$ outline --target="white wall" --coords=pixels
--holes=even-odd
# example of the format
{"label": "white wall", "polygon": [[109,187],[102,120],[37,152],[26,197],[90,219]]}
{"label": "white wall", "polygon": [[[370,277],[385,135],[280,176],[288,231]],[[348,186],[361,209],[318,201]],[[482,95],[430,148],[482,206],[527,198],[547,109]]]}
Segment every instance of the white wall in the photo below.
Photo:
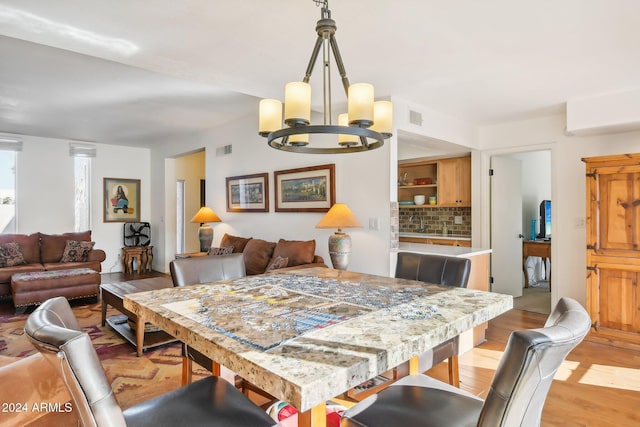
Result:
{"label": "white wall", "polygon": [[[21,136],[23,143],[23,151],[18,154],[17,163],[17,233],[29,234],[37,231],[49,234],[56,234],[74,231],[74,168],[73,157],[69,156],[69,141],[31,136]],[[151,195],[149,178],[150,157],[148,149],[135,148],[103,144],[96,144],[97,155],[92,161],[92,174],[91,197],[92,212],[91,219],[92,238],[96,243],[96,248],[103,249],[108,256],[102,266],[104,272],[121,270],[118,258],[122,245],[123,223],[103,223],[103,177],[141,179],[141,221],[148,221]]]}
{"label": "white wall", "polygon": [[[585,227],[586,195],[585,168],[581,158],[590,156],[625,153],[640,152],[640,131],[586,137],[568,136],[564,134],[565,121],[563,116],[551,116],[479,128],[479,144],[485,154],[497,151],[529,151],[538,149],[542,146],[551,148],[551,189],[554,205],[553,210],[552,239],[553,249],[552,258],[553,272],[552,305],[562,296],[572,297],[584,304],[586,300],[586,231]],[[488,193],[488,180],[483,180],[481,194],[483,209],[489,204]],[[482,219],[482,227],[488,229],[487,217]],[[483,243],[488,246],[488,241],[483,233]]]}
{"label": "white wall", "polygon": [[[222,219],[222,223],[214,224],[214,245],[218,245],[224,233],[275,241],[281,238],[293,240],[316,240],[316,253],[324,257],[327,264],[331,266],[327,245],[331,230],[314,228],[324,213],[275,213],[273,171],[333,163],[336,167],[336,201],[347,203],[365,227],[360,229],[347,229],[353,240],[353,251],[349,270],[387,275],[389,271],[389,255],[390,217],[389,210],[390,178],[389,161],[391,144],[386,143],[384,147],[371,152],[351,154],[329,155],[316,155],[282,152],[268,147],[265,139],[257,135],[255,114],[242,119],[217,128],[206,135],[195,136],[187,142],[183,141],[179,144],[167,142],[154,149],[152,155],[152,179],[155,184],[165,182],[164,174],[155,168],[164,168],[166,158],[173,158],[183,153],[202,148],[206,148],[207,203]],[[236,213],[226,212],[226,177],[236,176],[269,172],[269,187],[270,211],[266,213]],[[154,267],[166,271],[173,254],[168,250],[164,260],[154,260]],[[217,157],[215,149],[228,144],[233,146],[233,154]],[[369,230],[369,218],[378,218],[380,230]],[[165,209],[165,200],[153,200],[154,211]],[[154,188],[154,194],[164,193],[164,188]],[[172,226],[167,223],[163,226],[169,230]]]}
{"label": "white wall", "polygon": [[521,153],[509,156],[521,161],[522,185],[522,234],[528,239],[530,235],[532,218],[536,220],[536,235],[539,231],[539,208],[541,200],[551,200],[551,152],[547,150],[543,151],[538,151]]}

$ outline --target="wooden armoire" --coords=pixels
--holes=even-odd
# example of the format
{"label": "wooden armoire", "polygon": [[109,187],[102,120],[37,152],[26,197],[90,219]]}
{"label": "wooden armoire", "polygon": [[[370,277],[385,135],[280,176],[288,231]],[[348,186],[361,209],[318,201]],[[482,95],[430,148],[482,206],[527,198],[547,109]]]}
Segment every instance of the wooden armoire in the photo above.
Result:
{"label": "wooden armoire", "polygon": [[587,211],[586,219],[587,233],[587,305],[592,321],[591,340],[640,350],[640,153],[630,154],[583,158],[586,165]]}

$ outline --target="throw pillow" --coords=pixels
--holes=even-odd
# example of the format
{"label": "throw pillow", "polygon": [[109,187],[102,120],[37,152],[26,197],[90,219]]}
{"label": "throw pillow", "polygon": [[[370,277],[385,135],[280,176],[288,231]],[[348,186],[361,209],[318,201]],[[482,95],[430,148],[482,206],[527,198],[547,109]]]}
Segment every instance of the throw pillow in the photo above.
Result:
{"label": "throw pillow", "polygon": [[20,249],[20,245],[16,242],[8,242],[0,245],[0,264],[4,267],[10,267],[26,263],[23,255]]}
{"label": "throw pillow", "polygon": [[252,238],[247,238],[239,237],[224,233],[225,234],[222,238],[220,243],[220,247],[232,246],[234,247],[233,252],[238,253],[243,252],[247,244]]}
{"label": "throw pillow", "polygon": [[284,258],[280,256],[274,256],[268,265],[265,271],[266,272],[279,269],[284,268],[288,266],[288,258]]}
{"label": "throw pillow", "polygon": [[232,246],[228,246],[224,247],[211,247],[208,252],[208,255],[213,256],[221,255],[225,255],[233,253],[234,247]]}
{"label": "throw pillow", "polygon": [[85,262],[88,260],[88,256],[89,252],[94,248],[95,242],[91,241],[92,242],[83,241],[67,240],[63,254],[60,262],[64,263],[73,262]]}
{"label": "throw pillow", "polygon": [[251,275],[260,274],[264,273],[270,260],[272,259],[273,253],[276,243],[258,239],[252,239],[247,242],[243,252],[243,256],[245,264],[246,274]]}
{"label": "throw pillow", "polygon": [[294,266],[312,263],[315,256],[315,240],[303,241],[286,240],[280,239],[275,247],[273,255],[274,257],[279,256],[289,259],[289,266]]}

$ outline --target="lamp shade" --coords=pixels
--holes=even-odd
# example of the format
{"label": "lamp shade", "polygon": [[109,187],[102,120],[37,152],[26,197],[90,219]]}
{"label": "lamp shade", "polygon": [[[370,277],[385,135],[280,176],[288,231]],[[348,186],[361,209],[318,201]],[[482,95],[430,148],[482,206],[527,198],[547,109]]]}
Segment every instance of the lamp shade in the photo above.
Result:
{"label": "lamp shade", "polygon": [[316,228],[360,228],[362,226],[358,220],[346,204],[342,203],[336,203],[331,208],[316,226]]}
{"label": "lamp shade", "polygon": [[191,220],[192,223],[203,223],[218,222],[222,222],[216,213],[211,209],[205,206],[201,207]]}

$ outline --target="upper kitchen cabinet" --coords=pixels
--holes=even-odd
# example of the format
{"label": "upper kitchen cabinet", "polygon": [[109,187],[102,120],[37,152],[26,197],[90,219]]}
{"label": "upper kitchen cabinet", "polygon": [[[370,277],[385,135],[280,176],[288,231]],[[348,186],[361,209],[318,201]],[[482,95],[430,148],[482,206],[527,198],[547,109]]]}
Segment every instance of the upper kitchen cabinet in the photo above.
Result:
{"label": "upper kitchen cabinet", "polygon": [[471,207],[471,157],[459,157],[454,158],[438,160],[438,206]]}

